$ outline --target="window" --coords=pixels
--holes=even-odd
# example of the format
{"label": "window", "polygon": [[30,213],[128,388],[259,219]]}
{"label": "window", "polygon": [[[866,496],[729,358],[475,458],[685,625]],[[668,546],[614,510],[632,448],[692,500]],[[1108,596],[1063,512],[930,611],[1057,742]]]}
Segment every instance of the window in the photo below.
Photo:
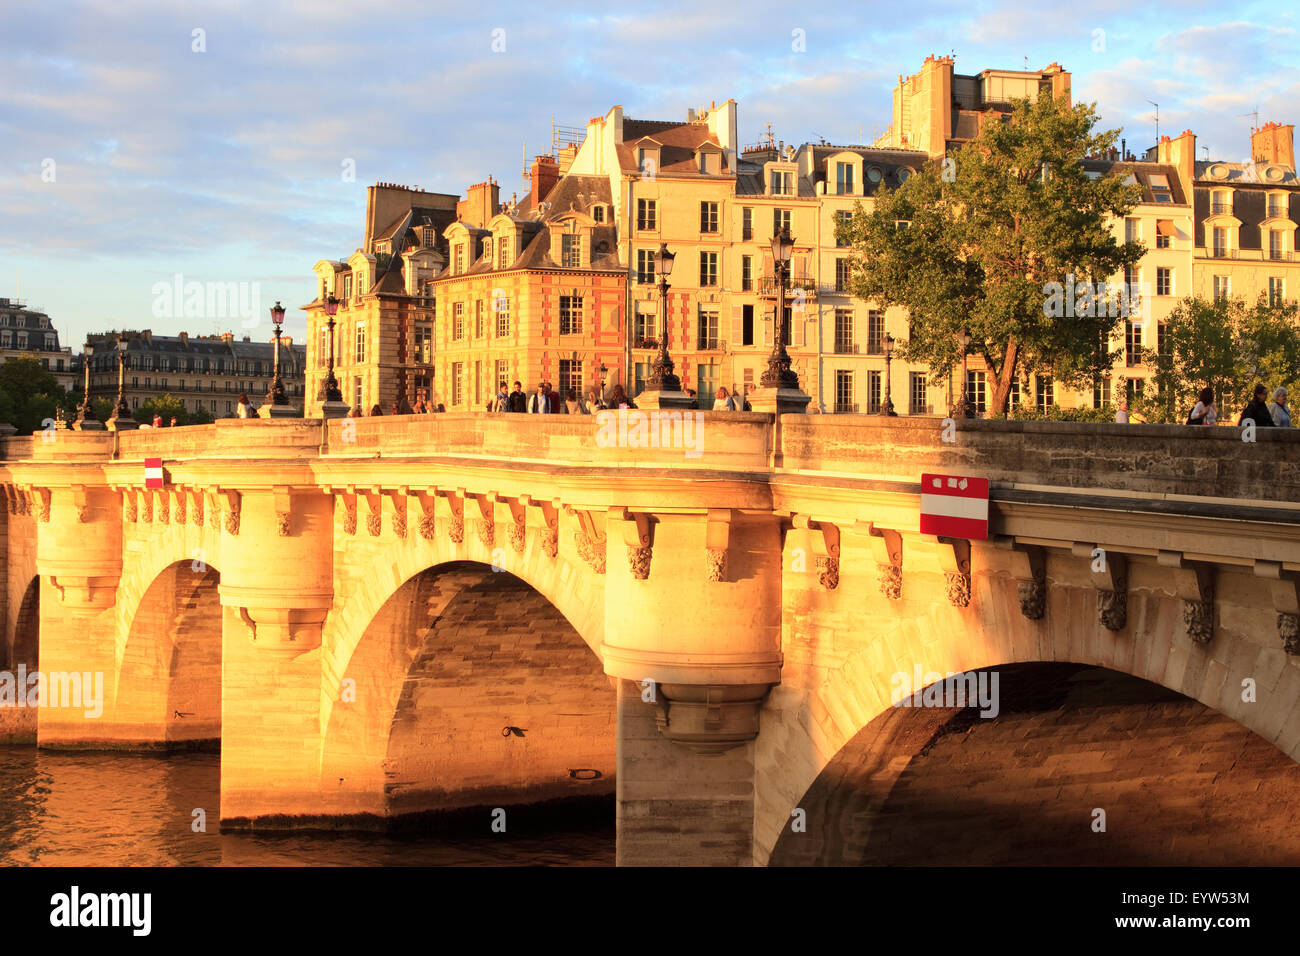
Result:
{"label": "window", "polygon": [[1168,326],[1167,322],[1162,321],[1157,323],[1157,353],[1162,356],[1167,356],[1171,354],[1168,338]]}
{"label": "window", "polygon": [[355,363],[360,364],[366,362],[366,340],[365,336],[366,326],[364,322],[357,322],[355,329]]}
{"label": "window", "polygon": [[503,236],[498,241],[499,255],[498,264],[498,268],[502,270],[506,269],[513,261],[510,254],[510,241],[509,237]]}
{"label": "window", "polygon": [[1283,234],[1281,230],[1269,230],[1269,258],[1275,260],[1279,260],[1284,258],[1283,249]]}
{"label": "window", "polygon": [[1135,218],[1125,218],[1125,238],[1126,242],[1139,242],[1141,238],[1140,220]]}
{"label": "window", "polygon": [[637,249],[636,282],[642,284],[654,283],[655,251],[648,249]]}
{"label": "window", "polygon": [[480,299],[475,301],[475,338],[482,338],[485,333],[485,302]]}
{"label": "window", "polygon": [[853,372],[845,370],[837,370],[835,374],[835,401],[834,412],[839,413],[852,413],[857,411],[854,401]]}
{"label": "window", "polygon": [[835,330],[834,351],[838,354],[852,354],[854,350],[853,337],[853,311],[849,308],[835,308]]}
{"label": "window", "polygon": [[1144,393],[1145,380],[1138,378],[1127,378],[1125,381],[1125,392],[1126,400],[1131,404],[1141,398]]}
{"label": "window", "polygon": [[497,360],[495,364],[496,374],[496,380],[494,385],[499,385],[504,382],[508,394],[510,389],[509,364],[508,360]]}
{"label": "window", "polygon": [[849,259],[845,258],[839,258],[835,260],[835,292],[840,293],[848,291],[849,273]]}
{"label": "window", "polygon": [[1213,227],[1213,257],[1220,258],[1227,256],[1228,243],[1227,242],[1227,229],[1223,227]]}
{"label": "window", "polygon": [[451,366],[451,402],[453,406],[459,406],[463,400],[463,394],[464,362],[453,362]]}
{"label": "window", "polygon": [[639,394],[642,390],[651,373],[651,368],[650,363],[635,363],[633,367],[633,394]]}
{"label": "window", "polygon": [[1269,277],[1268,283],[1269,297],[1270,304],[1276,305],[1281,304],[1284,298],[1284,279],[1281,277]]}
{"label": "window", "polygon": [[1211,210],[1211,214],[1231,214],[1232,210],[1231,193],[1224,191],[1217,191],[1212,193]]}
{"label": "window", "polygon": [[581,257],[580,236],[575,234],[566,234],[561,237],[562,255],[561,265],[565,268],[579,268],[581,264]]}
{"label": "window", "polygon": [[415,327],[415,361],[426,365],[432,362],[432,325],[422,324]]}
{"label": "window", "polygon": [[716,233],[718,230],[718,223],[719,215],[717,202],[700,202],[700,233]]}
{"label": "window", "polygon": [[1213,295],[1216,300],[1226,298],[1230,295],[1229,282],[1229,277],[1222,275],[1215,275],[1213,278]]}
{"label": "window", "polygon": [[787,230],[791,228],[792,215],[791,210],[785,209],[774,209],[774,218],[773,235],[779,234],[784,227]]}
{"label": "window", "polygon": [[232,401],[225,401],[225,410],[228,414],[232,412]]}
{"label": "window", "polygon": [[742,330],[741,345],[747,346],[751,346],[755,344],[754,333],[754,307],[752,304],[742,305]]}
{"label": "window", "polygon": [[1041,411],[1046,411],[1055,405],[1054,390],[1054,383],[1051,376],[1035,375],[1035,398],[1037,408]]}
{"label": "window", "polygon": [[451,336],[452,340],[457,341],[462,340],[465,334],[464,323],[464,318],[465,304],[462,302],[457,302],[453,304],[453,314],[451,332]]}
{"label": "window", "polygon": [[909,372],[909,414],[929,414],[931,409],[928,403],[928,391],[925,374],[920,372]]}
{"label": "window", "polygon": [[854,193],[854,172],[852,163],[841,162],[837,164],[836,179],[837,193],[842,195]]}
{"label": "window", "polygon": [[841,248],[846,247],[850,244],[847,239],[840,236],[839,227],[847,228],[852,218],[851,212],[847,210],[840,210],[835,212],[836,234],[836,246]]}
{"label": "window", "polygon": [[1167,249],[1171,247],[1171,241],[1175,232],[1172,221],[1166,220],[1157,221],[1156,240],[1156,248],[1161,249]]}
{"label": "window", "polygon": [[718,269],[718,252],[700,252],[700,261],[699,284],[702,287],[717,285]]}
{"label": "window", "polygon": [[592,217],[595,222],[602,223],[605,221],[605,207],[602,205],[595,205],[592,210]]}
{"label": "window", "polygon": [[1164,267],[1158,267],[1156,270],[1156,294],[1162,296],[1169,296],[1173,294],[1172,272],[1172,268]]}
{"label": "window", "polygon": [[884,336],[885,332],[883,311],[871,310],[868,314],[868,337],[867,350],[868,354],[883,354]]}
{"label": "window", "polygon": [[1140,355],[1142,344],[1142,335],[1141,324],[1132,320],[1126,320],[1126,345],[1125,350],[1127,367],[1137,367],[1140,363]]}
{"label": "window", "polygon": [[496,337],[509,337],[511,330],[511,314],[510,310],[511,304],[509,298],[504,296],[496,296],[493,300],[494,309],[496,313]]}
{"label": "window", "polygon": [[753,291],[753,281],[752,256],[746,255],[742,257],[741,263],[742,267],[741,272],[741,291]]}
{"label": "window", "polygon": [[637,229],[650,231],[657,228],[657,217],[656,200],[648,199],[639,199],[637,209]]}
{"label": "window", "polygon": [[433,248],[435,244],[436,238],[435,230],[431,227],[425,227],[422,232],[422,245],[426,248]]}
{"label": "window", "polygon": [[633,347],[639,348],[648,347],[657,347],[656,328],[656,313],[649,311],[638,311],[634,314],[634,326]]}
{"label": "window", "polygon": [[1093,401],[1093,405],[1094,409],[1100,409],[1110,403],[1110,380],[1106,377],[1100,377],[1094,380]]}
{"label": "window", "polygon": [[1283,210],[1285,197],[1274,194],[1270,194],[1267,198],[1267,218],[1279,218],[1284,216]]}
{"label": "window", "polygon": [[1173,199],[1167,176],[1160,174],[1149,174],[1147,178],[1150,187],[1156,202],[1161,203],[1172,203]]}
{"label": "window", "polygon": [[987,411],[987,383],[986,372],[967,370],[967,397],[976,413],[982,414]]}
{"label": "window", "polygon": [[753,209],[745,206],[742,210],[742,241],[749,241],[753,239]]}
{"label": "window", "polygon": [[462,274],[464,271],[464,243],[456,243],[454,248],[453,261],[453,274]]}
{"label": "window", "polygon": [[481,255],[490,268],[493,259],[492,240],[490,236],[483,238],[481,246]]}
{"label": "window", "polygon": [[770,193],[773,195],[793,195],[793,173],[789,171],[778,171],[772,170],[770,174],[769,182],[770,186]]}
{"label": "window", "polygon": [[718,314],[716,310],[708,310],[701,308],[698,315],[698,334],[697,349],[702,350],[715,350],[719,348],[718,331]]}
{"label": "window", "polygon": [[343,298],[345,302],[349,302],[353,297],[353,277],[351,273],[349,273],[344,276],[344,286],[343,284],[344,293]]}
{"label": "window", "polygon": [[561,295],[559,309],[560,313],[559,330],[560,334],[580,334],[582,330],[582,322],[583,300],[581,296]]}
{"label": "window", "polygon": [[867,409],[868,413],[875,414],[879,413],[881,405],[882,385],[882,373],[878,370],[871,370],[867,372],[868,382],[868,402]]}
{"label": "window", "polygon": [[582,360],[560,359],[557,385],[561,399],[567,398],[568,393],[571,389],[576,395],[581,396],[583,389]]}

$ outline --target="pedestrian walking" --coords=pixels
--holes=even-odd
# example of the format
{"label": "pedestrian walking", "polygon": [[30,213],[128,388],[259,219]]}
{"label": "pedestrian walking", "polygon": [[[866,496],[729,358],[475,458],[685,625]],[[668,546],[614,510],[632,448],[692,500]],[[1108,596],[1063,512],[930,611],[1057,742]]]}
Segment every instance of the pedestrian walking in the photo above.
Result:
{"label": "pedestrian walking", "polygon": [[1247,404],[1238,421],[1238,426],[1242,426],[1248,420],[1254,421],[1257,426],[1264,427],[1272,427],[1276,424],[1269,412],[1267,405],[1268,391],[1262,383],[1255,386],[1251,402]]}
{"label": "pedestrian walking", "polygon": [[1214,425],[1217,420],[1217,413],[1214,402],[1214,390],[1210,387],[1204,387],[1198,395],[1198,400],[1189,414],[1186,425]]}
{"label": "pedestrian walking", "polygon": [[1292,423],[1287,404],[1287,391],[1285,387],[1280,387],[1273,393],[1273,402],[1269,404],[1268,410],[1277,427],[1291,427]]}
{"label": "pedestrian walking", "polygon": [[247,395],[244,393],[240,393],[236,409],[237,418],[250,418],[250,409]]}

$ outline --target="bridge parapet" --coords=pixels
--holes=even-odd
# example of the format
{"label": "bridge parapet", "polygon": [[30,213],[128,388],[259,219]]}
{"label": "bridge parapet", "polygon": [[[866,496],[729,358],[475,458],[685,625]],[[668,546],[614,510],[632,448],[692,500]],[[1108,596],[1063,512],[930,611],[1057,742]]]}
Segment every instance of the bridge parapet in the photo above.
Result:
{"label": "bridge parapet", "polygon": [[583,465],[734,470],[767,469],[773,416],[759,413],[682,412],[630,410],[611,410],[594,415],[550,416],[468,413],[330,420],[328,454],[337,457],[431,456],[468,457]]}
{"label": "bridge parapet", "polygon": [[946,442],[941,419],[887,419],[864,416],[823,416],[791,415],[782,419],[782,450],[786,469],[916,482],[922,472],[966,473],[1016,485],[1134,492],[1146,495],[1181,495],[1254,501],[1300,502],[1300,430],[1259,428],[1253,441],[1243,441],[1241,428],[973,420],[955,422]]}
{"label": "bridge parapet", "polygon": [[121,433],[117,458],[127,460],[159,457],[173,459],[203,458],[209,459],[301,458],[317,456],[322,436],[322,421],[318,419],[224,419],[210,425],[188,426],[181,428],[146,429]]}

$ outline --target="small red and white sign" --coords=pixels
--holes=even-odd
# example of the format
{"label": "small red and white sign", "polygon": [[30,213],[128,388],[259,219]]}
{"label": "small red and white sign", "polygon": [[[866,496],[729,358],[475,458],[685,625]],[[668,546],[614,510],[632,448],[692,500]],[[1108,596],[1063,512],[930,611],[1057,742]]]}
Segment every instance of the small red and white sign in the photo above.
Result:
{"label": "small red and white sign", "polygon": [[164,484],[164,473],[161,458],[147,458],[144,460],[145,468],[145,487],[149,489],[163,488]]}
{"label": "small red and white sign", "polygon": [[989,483],[985,478],[923,474],[921,482],[920,533],[982,541],[988,537]]}

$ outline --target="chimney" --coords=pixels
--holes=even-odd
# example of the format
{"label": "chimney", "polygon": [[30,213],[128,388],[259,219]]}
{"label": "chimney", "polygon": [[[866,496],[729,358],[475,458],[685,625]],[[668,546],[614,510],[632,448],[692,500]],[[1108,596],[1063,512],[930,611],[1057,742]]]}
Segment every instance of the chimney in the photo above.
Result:
{"label": "chimney", "polygon": [[488,222],[500,211],[499,194],[499,185],[490,176],[486,182],[472,185],[467,190],[467,198],[457,203],[456,211],[458,219],[473,228],[485,228]]}
{"label": "chimney", "polygon": [[1194,170],[1196,138],[1192,130],[1184,130],[1178,137],[1171,139],[1167,136],[1161,138],[1157,150],[1157,162],[1177,166],[1183,185],[1183,193],[1188,196],[1194,180]]}
{"label": "chimney", "polygon": [[1258,164],[1277,164],[1293,171],[1296,169],[1293,137],[1294,125],[1270,122],[1256,130],[1251,136],[1251,158]]}
{"label": "chimney", "polygon": [[233,333],[229,331],[221,334],[221,339],[223,343],[228,344],[233,341]]}
{"label": "chimney", "polygon": [[178,332],[178,337],[182,343],[182,347],[188,348],[188,332],[184,331]]}
{"label": "chimney", "polygon": [[536,208],[547,196],[559,180],[559,168],[556,159],[549,155],[538,155],[531,166],[530,176],[532,208]]}

